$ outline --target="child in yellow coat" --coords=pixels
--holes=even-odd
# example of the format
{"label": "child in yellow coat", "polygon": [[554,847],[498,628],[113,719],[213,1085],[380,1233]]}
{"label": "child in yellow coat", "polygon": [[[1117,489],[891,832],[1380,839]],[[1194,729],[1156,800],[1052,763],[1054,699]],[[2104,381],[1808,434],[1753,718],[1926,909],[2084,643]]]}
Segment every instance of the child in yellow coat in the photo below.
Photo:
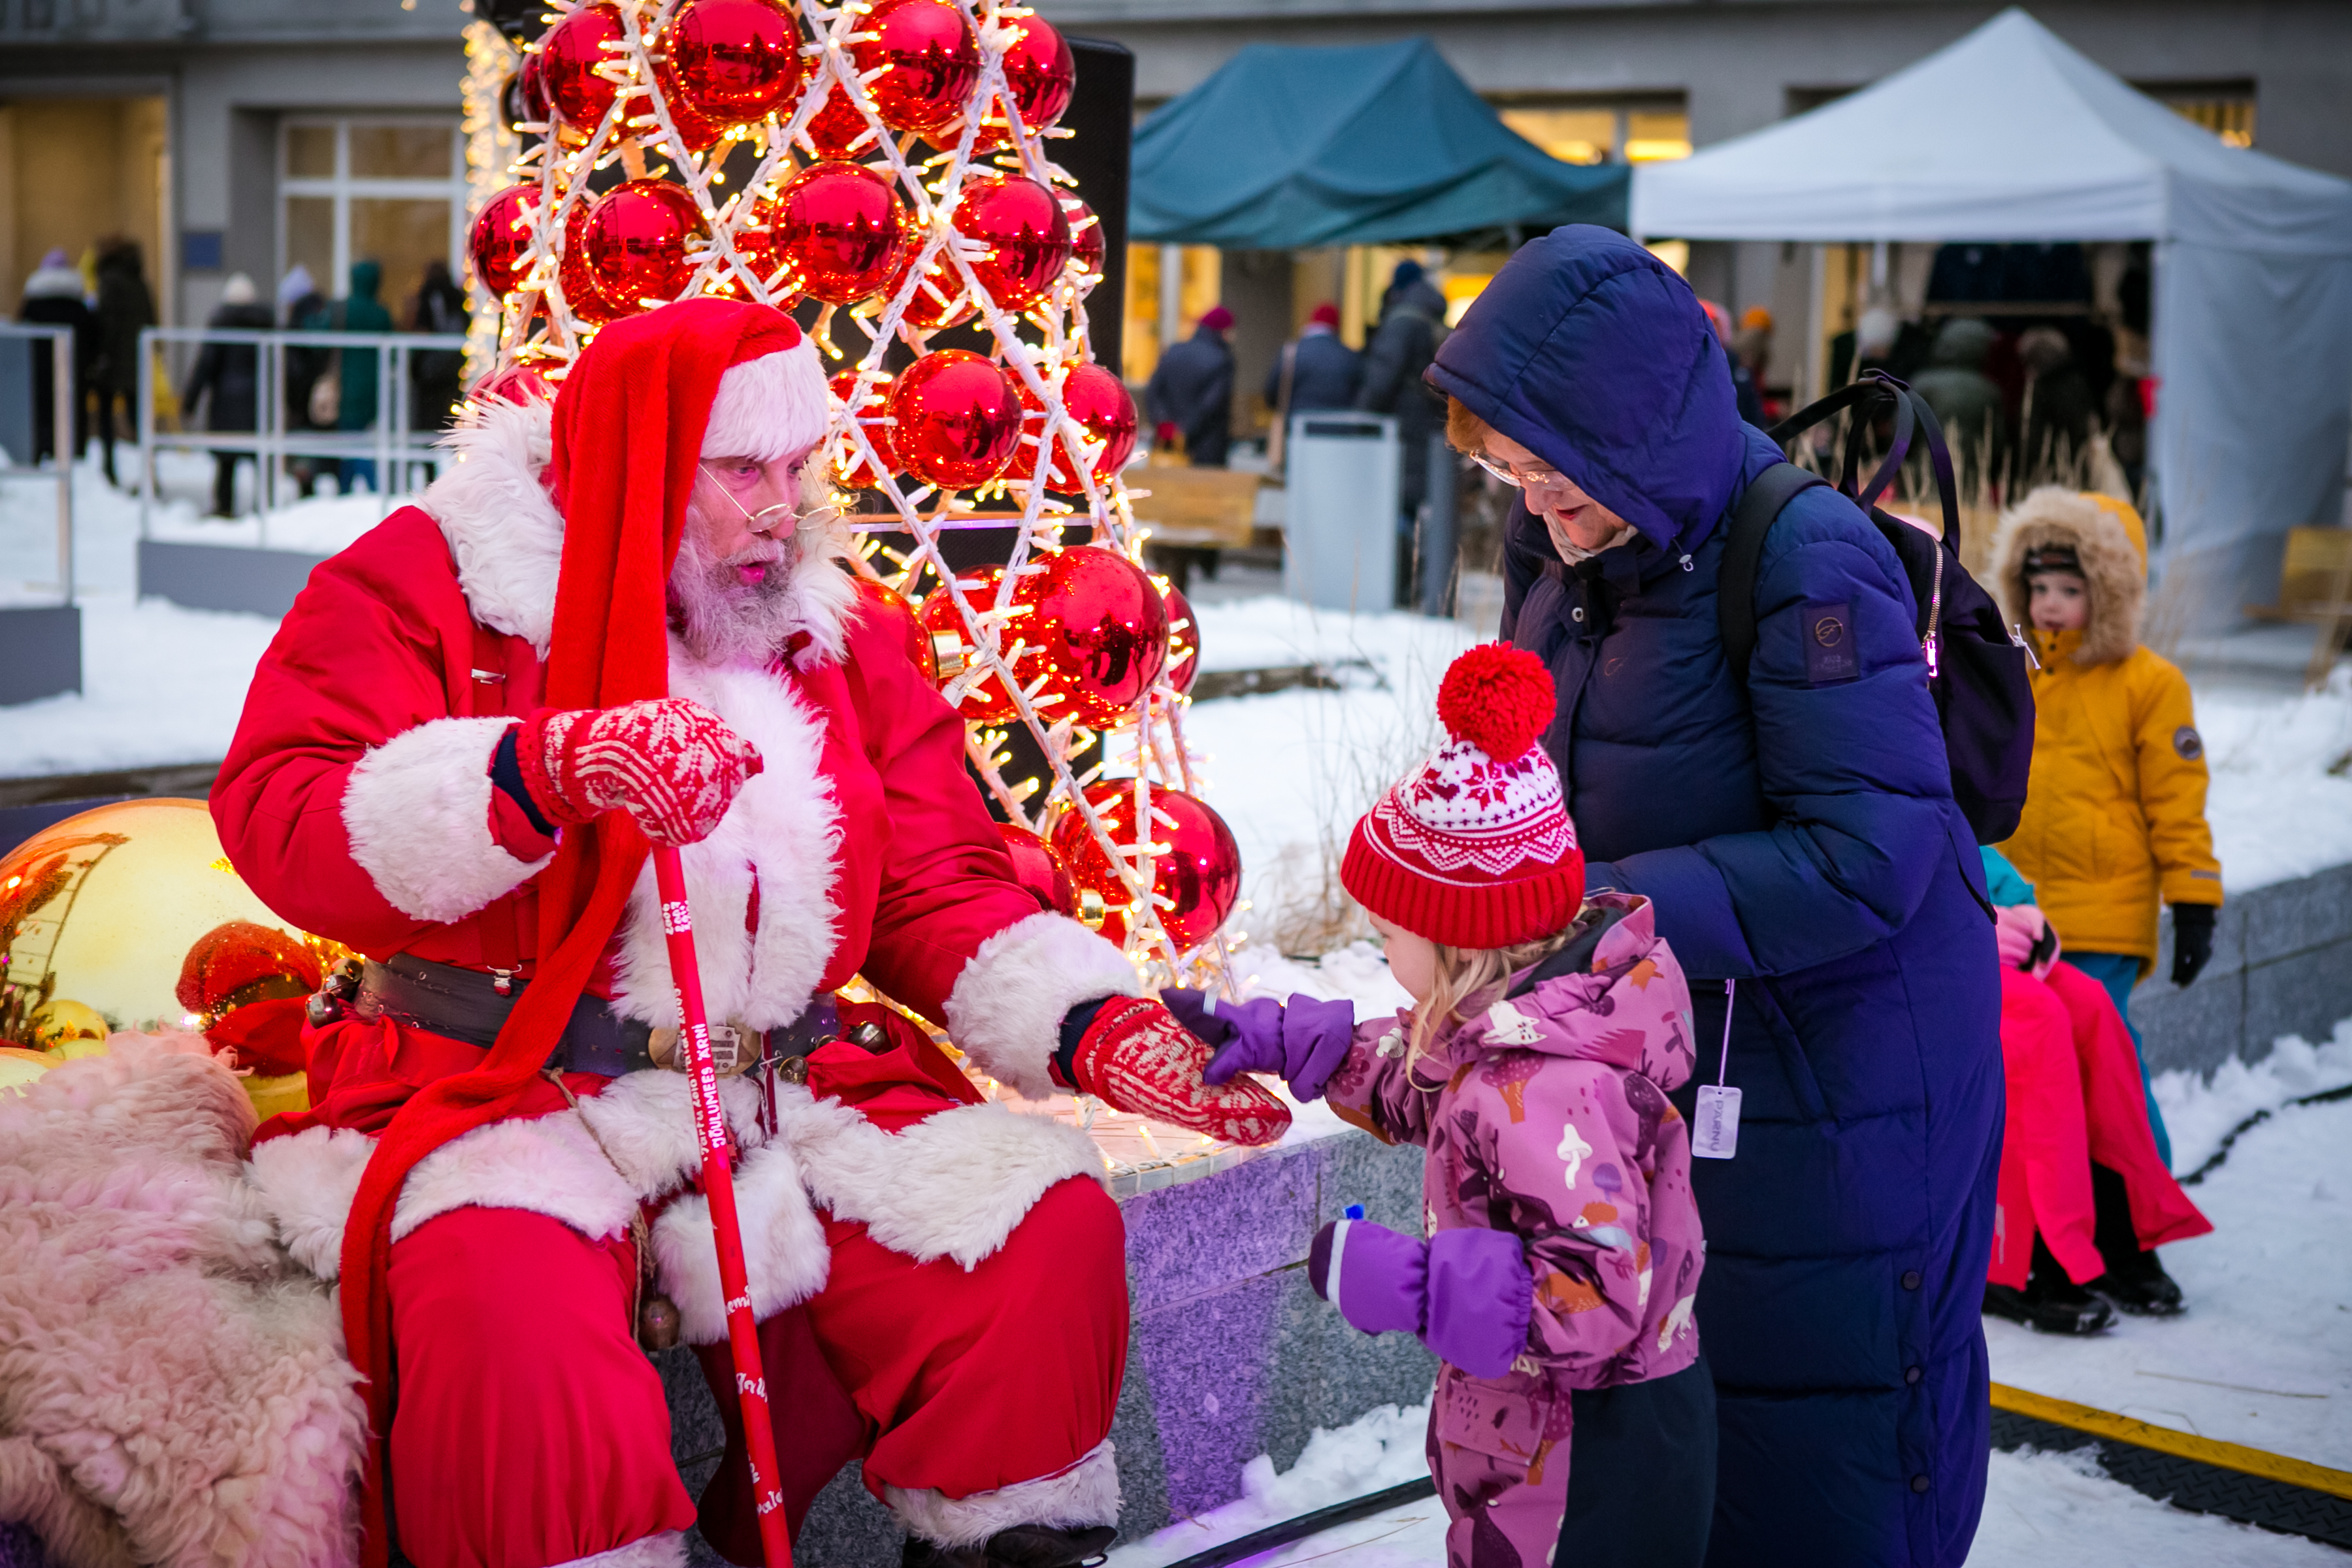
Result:
{"label": "child in yellow coat", "polygon": [[[2029,794],[2019,829],[2000,849],[2032,884],[2071,963],[2105,985],[2127,1022],[2129,991],[2153,968],[2158,953],[2159,901],[2174,912],[2173,984],[2188,985],[2210,958],[2222,880],[2204,812],[2209,776],[2187,680],[2177,667],[2138,642],[2147,573],[2144,528],[2132,506],[2112,498],[2045,486],[2006,514],[1994,544],[1995,583],[2011,619],[2026,623],[2035,658],[2036,732]],[[2147,1110],[2160,1153],[2170,1163],[2168,1137],[2151,1094]]]}

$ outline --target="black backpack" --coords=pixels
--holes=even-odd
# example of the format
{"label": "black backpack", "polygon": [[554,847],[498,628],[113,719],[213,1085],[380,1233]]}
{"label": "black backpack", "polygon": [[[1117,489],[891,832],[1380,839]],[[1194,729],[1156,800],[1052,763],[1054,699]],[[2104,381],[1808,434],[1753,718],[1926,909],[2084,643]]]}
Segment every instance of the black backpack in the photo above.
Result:
{"label": "black backpack", "polygon": [[[1953,468],[1933,412],[1905,383],[1874,370],[1829,397],[1811,405],[1768,432],[1780,444],[1843,409],[1853,408],[1837,489],[1863,508],[1903,563],[1918,605],[1918,632],[1948,752],[1953,795],[1981,845],[2001,842],[2016,831],[2026,795],[2032,748],[2034,714],[2025,646],[2005,623],[1999,605],[1960,564]],[[1754,590],[1765,537],[1780,511],[1800,491],[1829,481],[1793,464],[1781,462],[1750,484],[1732,519],[1717,584],[1721,638],[1735,678],[1744,686],[1757,637]],[[1904,461],[1916,428],[1923,428],[1940,497],[1944,525],[1942,541],[1874,507]],[[1865,489],[1855,490],[1862,434],[1890,399],[1895,416],[1895,440]]]}

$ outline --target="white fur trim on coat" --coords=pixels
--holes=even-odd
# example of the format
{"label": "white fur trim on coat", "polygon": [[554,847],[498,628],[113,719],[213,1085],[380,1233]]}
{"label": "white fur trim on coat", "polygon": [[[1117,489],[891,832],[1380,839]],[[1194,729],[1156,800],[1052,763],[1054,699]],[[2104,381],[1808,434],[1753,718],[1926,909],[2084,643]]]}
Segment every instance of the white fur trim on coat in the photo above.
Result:
{"label": "white fur trim on coat", "polygon": [[472,615],[485,626],[530,641],[542,658],[548,656],[564,530],[562,519],[540,479],[551,456],[551,405],[536,398],[522,405],[495,398],[478,405],[470,422],[449,432],[440,442],[456,458],[425,492],[420,504],[441,525]]}
{"label": "white fur trim on coat", "polygon": [[254,1145],[247,1162],[247,1179],[270,1214],[281,1243],[299,1265],[320,1280],[333,1281],[339,1275],[341,1241],[350,1209],[375,1144],[374,1138],[357,1131],[318,1126]]}
{"label": "white fur trim on coat", "polygon": [[552,854],[527,863],[508,853],[491,835],[491,759],[510,718],[440,718],[415,726],[367,752],[352,769],[341,807],[352,855],[390,905],[416,920],[444,924],[460,921],[511,890],[551,863]]}
{"label": "white fur trim on coat", "polygon": [[396,1243],[431,1219],[467,1206],[492,1206],[538,1213],[594,1239],[624,1232],[638,1209],[639,1197],[603,1152],[578,1117],[568,1110],[544,1116],[497,1121],[471,1130],[425,1155],[409,1171],[395,1204],[391,1236]]}
{"label": "white fur trim on coat", "polygon": [[[740,792],[715,832],[681,851],[708,1016],[764,1029],[789,1025],[805,1010],[833,955],[840,913],[830,893],[841,830],[838,813],[823,765],[824,723],[767,670],[695,665],[672,643],[670,693],[709,707],[761,752],[764,769]],[[614,1010],[657,1026],[677,1027],[677,1008],[651,864],[646,865],[631,896],[614,969]],[[757,931],[746,931],[746,916],[755,872],[761,899]]]}
{"label": "white fur trim on coat", "polygon": [[1022,1525],[1077,1528],[1117,1523],[1121,1501],[1113,1443],[1107,1438],[1068,1468],[1057,1474],[953,1500],[934,1488],[913,1490],[885,1485],[884,1500],[912,1535],[947,1549],[980,1546],[1001,1531]]}
{"label": "white fur trim on coat", "polygon": [[[763,1321],[822,1290],[829,1273],[830,1253],[822,1226],[812,1211],[793,1151],[780,1141],[752,1151],[739,1164],[733,1176],[749,1291],[755,1318]],[[726,1301],[718,1273],[713,1226],[708,1198],[699,1193],[685,1194],[668,1205],[654,1222],[651,1239],[659,1283],[679,1310],[681,1336],[690,1345],[718,1344],[728,1338]]]}
{"label": "white fur trim on coat", "polygon": [[1014,1112],[999,1104],[962,1106],[934,1114],[893,1134],[876,1127],[834,1100],[814,1100],[803,1090],[778,1092],[778,1142],[791,1144],[813,1199],[843,1219],[866,1223],[876,1242],[923,1262],[947,1257],[968,1269],[999,1249],[1041,1195],[1057,1183],[1077,1176],[1105,1179],[1102,1152],[1084,1132],[1045,1116]]}
{"label": "white fur trim on coat", "polygon": [[804,337],[798,346],[732,365],[723,373],[709,413],[701,450],[703,458],[745,457],[765,463],[799,456],[815,446],[826,433],[831,415],[825,380],[814,343]]}
{"label": "white fur trim on coat", "polygon": [[661,1531],[614,1549],[559,1564],[554,1568],[684,1568],[689,1560],[685,1537],[681,1531]]}
{"label": "white fur trim on coat", "polygon": [[950,1037],[989,1073],[1028,1100],[1044,1100],[1056,1091],[1049,1068],[1065,1015],[1077,1004],[1111,995],[1141,995],[1134,969],[1116,945],[1066,916],[1042,911],[1020,921],[987,939],[960,973],[944,1005]]}

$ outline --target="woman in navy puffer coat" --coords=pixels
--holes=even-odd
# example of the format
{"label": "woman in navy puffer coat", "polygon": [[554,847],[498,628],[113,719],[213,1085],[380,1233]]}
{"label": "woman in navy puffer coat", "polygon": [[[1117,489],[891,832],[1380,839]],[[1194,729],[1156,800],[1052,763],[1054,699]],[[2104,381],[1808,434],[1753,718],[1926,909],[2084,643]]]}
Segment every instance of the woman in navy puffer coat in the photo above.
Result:
{"label": "woman in navy puffer coat", "polygon": [[[1546,660],[1559,700],[1545,745],[1561,772],[1588,864],[1588,883],[1645,894],[1692,980],[1703,1068],[1714,1068],[1733,981],[1727,1082],[1744,1091],[1736,1159],[1695,1161],[1695,1186],[1709,1248],[1696,1313],[1719,1393],[1719,1481],[1709,1568],[1781,1563],[1958,1565],[1966,1557],[1983,1501],[1989,1435],[1988,1364],[1979,1325],[2003,1101],[1995,943],[1973,835],[1955,805],[1903,569],[1868,519],[1826,487],[1803,491],[1771,530],[1757,575],[1758,639],[1745,690],[1733,681],[1719,639],[1716,584],[1730,508],[1781,452],[1736,416],[1732,383],[1717,340],[1688,286],[1624,237],[1580,225],[1526,246],[1496,278],[1442,349],[1427,380],[1633,526],[1633,536],[1570,566],[1522,504],[1507,527],[1505,635]],[[1673,1097],[1691,1115],[1695,1085]]]}

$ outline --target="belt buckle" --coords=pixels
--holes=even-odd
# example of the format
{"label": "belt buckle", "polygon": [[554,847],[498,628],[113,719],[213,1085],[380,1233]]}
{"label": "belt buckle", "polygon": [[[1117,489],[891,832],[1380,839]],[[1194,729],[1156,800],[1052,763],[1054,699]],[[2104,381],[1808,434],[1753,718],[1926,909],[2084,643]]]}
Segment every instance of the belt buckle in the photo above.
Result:
{"label": "belt buckle", "polygon": [[[708,1026],[712,1064],[717,1074],[723,1077],[740,1076],[760,1059],[762,1033],[725,1023],[714,1023]],[[682,1073],[686,1068],[685,1059],[677,1045],[680,1032],[673,1028],[655,1028],[648,1032],[648,1053],[656,1067]]]}

